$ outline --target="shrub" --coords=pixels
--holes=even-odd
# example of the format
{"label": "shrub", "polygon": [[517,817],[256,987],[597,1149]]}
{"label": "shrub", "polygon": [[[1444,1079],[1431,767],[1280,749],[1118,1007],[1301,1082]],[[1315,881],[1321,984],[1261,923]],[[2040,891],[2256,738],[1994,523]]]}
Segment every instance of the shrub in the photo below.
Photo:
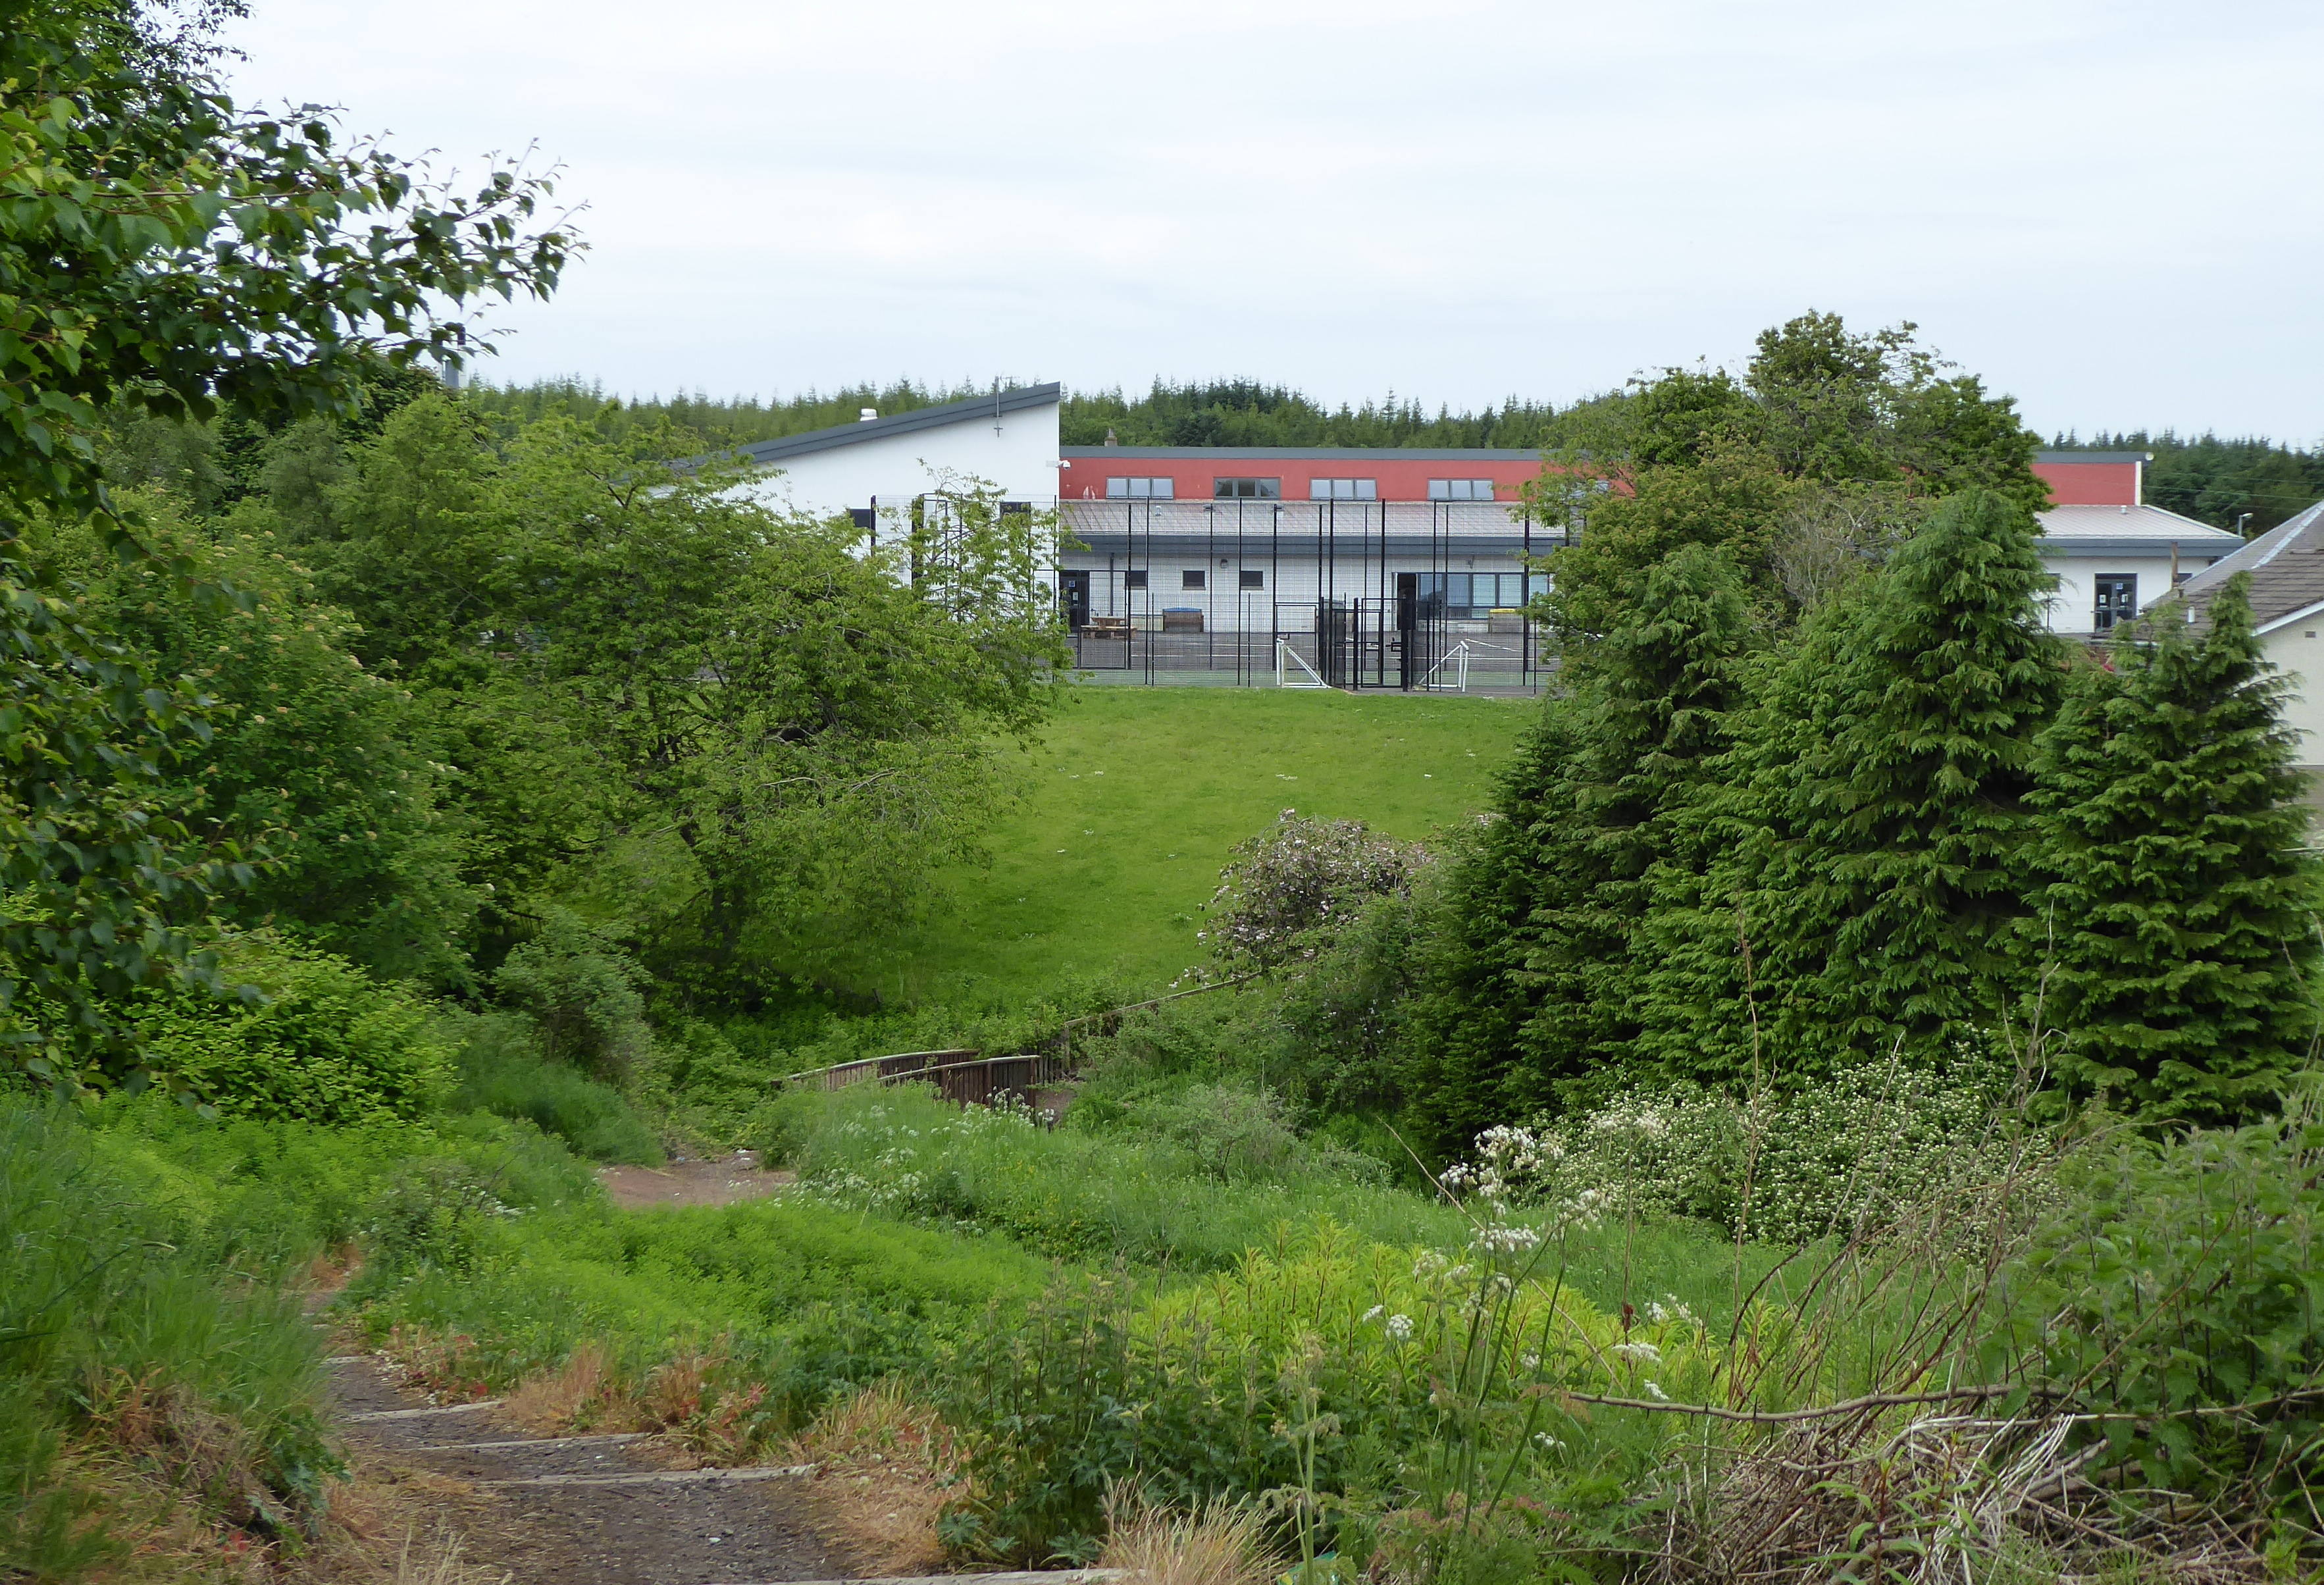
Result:
{"label": "shrub", "polygon": [[514,1014],[450,1014],[443,1023],[446,1033],[456,1036],[460,1082],[448,1104],[455,1109],[483,1110],[503,1117],[522,1119],[565,1141],[576,1153],[592,1160],[659,1165],[665,1156],[651,1131],[615,1088],[542,1055],[532,1026]]}
{"label": "shrub", "polygon": [[1420,848],[1374,834],[1361,821],[1301,818],[1295,809],[1284,809],[1273,828],[1238,845],[1207,908],[1214,918],[1202,934],[1222,963],[1234,971],[1268,970],[1314,956],[1328,945],[1342,919],[1368,898],[1403,891],[1425,857]]}
{"label": "shrub", "polygon": [[2133,1465],[2147,1488],[2190,1494],[2232,1513],[2275,1512],[2306,1530],[2309,1548],[2324,1543],[2314,1505],[2324,1463],[2324,1076],[2306,1075],[2278,1117],[2233,1131],[2198,1132],[2163,1144],[2132,1137],[2085,1152],[2063,1172],[2069,1206],[2043,1229],[2011,1276],[2020,1317],[2016,1335],[1997,1334],[1994,1349],[2029,1348],[2046,1395],[2089,1418],[2074,1424],[2072,1445],[2102,1444],[2098,1463]]}
{"label": "shrub", "polygon": [[591,925],[566,908],[547,908],[539,935],[512,950],[494,976],[494,984],[505,997],[538,1019],[546,1055],[611,1077],[628,1074],[651,1051],[651,1034],[644,1020],[643,971],[621,947],[611,931]]}
{"label": "shrub", "polygon": [[1593,1193],[1626,1215],[1696,1217],[1762,1240],[1788,1244],[1878,1233],[1897,1224],[1906,1209],[1999,1183],[2019,1169],[2026,1140],[1991,1076],[1983,1083],[1899,1063],[1844,1068],[1810,1088],[1742,1100],[1717,1089],[1683,1086],[1628,1091],[1591,1111],[1480,1133],[1474,1160],[1446,1171],[1448,1184],[1508,1191],[1521,1203],[1554,1203]]}
{"label": "shrub", "polygon": [[223,1116],[334,1123],[420,1117],[441,1100],[452,1075],[449,1055],[432,1033],[424,1005],[407,990],[373,980],[346,960],[259,933],[230,939],[219,952],[224,976],[243,989],[239,999],[220,998],[189,987],[139,992],[131,1019],[155,1071],[184,1084]]}

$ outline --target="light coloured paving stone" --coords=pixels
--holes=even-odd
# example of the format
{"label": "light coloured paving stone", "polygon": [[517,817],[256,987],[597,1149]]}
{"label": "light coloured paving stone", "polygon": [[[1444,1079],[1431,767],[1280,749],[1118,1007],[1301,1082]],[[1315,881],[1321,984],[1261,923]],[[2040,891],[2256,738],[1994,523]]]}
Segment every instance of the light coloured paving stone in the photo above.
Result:
{"label": "light coloured paving stone", "polygon": [[500,1406],[504,1400],[495,1398],[458,1405],[385,1411],[373,1411],[340,1416],[345,1423],[358,1423],[406,1420],[431,1416],[482,1412]]}

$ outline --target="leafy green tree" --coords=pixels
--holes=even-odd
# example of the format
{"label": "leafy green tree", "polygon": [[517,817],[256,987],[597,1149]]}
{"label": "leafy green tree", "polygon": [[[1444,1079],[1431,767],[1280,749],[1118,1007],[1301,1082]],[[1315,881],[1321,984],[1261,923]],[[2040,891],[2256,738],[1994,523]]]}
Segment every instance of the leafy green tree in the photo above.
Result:
{"label": "leafy green tree", "polygon": [[1032,524],[978,494],[930,502],[930,518],[900,551],[859,557],[853,529],[776,515],[715,468],[660,468],[567,420],[548,419],[525,431],[510,460],[502,508],[520,550],[508,611],[523,624],[508,664],[529,681],[596,766],[611,832],[633,843],[674,840],[683,853],[685,904],[660,932],[661,966],[705,992],[738,995],[804,962],[845,956],[854,938],[913,917],[927,902],[935,867],[972,855],[996,784],[995,733],[1025,733],[1043,719],[1065,672],[1052,606],[1037,580]]}
{"label": "leafy green tree", "polygon": [[1643,615],[1632,609],[1648,570],[1686,546],[1719,550],[1731,557],[1758,604],[1772,608],[1782,599],[1772,557],[1777,537],[1803,489],[1748,447],[1722,444],[1683,465],[1642,467],[1627,473],[1617,489],[1603,489],[1585,472],[1552,475],[1529,489],[1539,511],[1579,525],[1571,544],[1555,551],[1549,563],[1554,585],[1541,607],[1567,657],[1578,659],[1598,640]]}
{"label": "leafy green tree", "polygon": [[106,414],[204,419],[226,407],[266,418],[346,407],[367,369],[459,358],[469,333],[459,306],[479,296],[549,290],[570,245],[561,230],[524,231],[544,188],[497,166],[473,197],[450,197],[377,146],[340,147],[326,119],[255,115],[235,106],[209,73],[201,37],[164,37],[126,0],[42,0],[9,7],[0,32],[0,584],[11,649],[0,726],[0,822],[8,923],[0,926],[0,993],[17,1059],[58,1082],[134,1075],[134,1045],[106,1005],[128,989],[204,972],[181,927],[206,889],[242,871],[231,853],[204,854],[156,792],[168,760],[208,732],[192,689],[158,684],[74,609],[79,591],[18,548],[27,521],[106,509],[99,441]]}
{"label": "leafy green tree", "polygon": [[1525,978],[1536,985],[1535,1008],[1520,1038],[1533,1101],[1559,1105],[1620,1082],[1635,1057],[1643,992],[1637,936],[1654,903],[1657,872],[1674,860],[1695,804],[1719,783],[1731,745],[1735,714],[1744,703],[1745,657],[1755,629],[1740,575],[1727,553],[1697,546],[1679,550],[1642,576],[1628,621],[1592,651],[1590,679],[1577,696],[1586,748],[1566,760],[1567,779],[1550,798],[1536,837],[1537,900],[1521,935],[1526,945]]}
{"label": "leafy green tree", "polygon": [[2285,684],[2261,656],[2243,578],[2234,579],[2211,604],[2201,633],[2163,619],[2148,642],[2116,644],[2108,668],[2081,670],[2040,745],[2030,803],[2037,812],[2039,884],[2024,935],[2042,963],[2037,1018],[2058,1031],[2047,1048],[2058,1080],[2077,1095],[2105,1092],[2155,1120],[2213,1123],[2256,1119],[2312,1055],[2318,1035],[2313,864],[2303,855],[2308,823],[2295,733],[2280,719]]}
{"label": "leafy green tree", "polygon": [[21,541],[0,541],[0,1043],[15,1066],[59,1087],[146,1079],[149,1073],[113,1007],[139,985],[189,982],[217,988],[214,958],[196,950],[188,928],[209,896],[251,880],[251,864],[232,847],[198,842],[167,780],[183,755],[210,739],[210,700],[182,684],[161,685],[115,640],[79,621],[75,587],[47,567],[31,568],[9,552]]}
{"label": "leafy green tree", "polygon": [[140,7],[115,0],[43,0],[12,6],[0,41],[0,192],[11,218],[0,239],[0,495],[86,511],[101,502],[100,416],[106,409],[205,419],[226,408],[264,418],[351,407],[367,370],[462,358],[470,333],[456,307],[477,297],[549,290],[572,244],[561,229],[525,232],[547,185],[496,165],[473,195],[452,195],[375,143],[342,145],[327,118],[257,115],[236,106],[210,75],[202,39],[160,35]]}
{"label": "leafy green tree", "polygon": [[2029,512],[2047,504],[2047,490],[2030,467],[2039,439],[2019,421],[2012,398],[1989,396],[1973,375],[1944,373],[1946,364],[1915,342],[1910,323],[1860,335],[1836,316],[1812,312],[1764,332],[1741,378],[1719,370],[1674,368],[1633,386],[1619,401],[1567,419],[1564,448],[1527,496],[1545,521],[1567,524],[1573,541],[1555,553],[1544,612],[1570,655],[1621,623],[1620,602],[1637,573],[1683,543],[1724,547],[1734,554],[1756,598],[1772,613],[1818,596],[1832,583],[1828,567],[1802,584],[1796,542],[1802,527],[1828,527],[1834,515],[1883,528],[1840,547],[1842,556],[1877,557],[1935,501],[1970,489],[1992,490]]}
{"label": "leafy green tree", "polygon": [[1787,1074],[1821,1071],[1850,1054],[1879,1055],[1900,1039],[1917,1053],[1941,1056],[1950,1040],[1973,1037],[2011,1006],[2013,935],[2022,914],[2033,738],[2054,711],[2067,650],[2042,624],[2039,602],[2051,583],[2037,555],[2030,514],[1997,495],[1976,492],[1948,501],[1864,593],[1812,621],[1758,695],[1736,751],[1735,788],[1707,818],[1716,839],[1700,844],[1709,867],[1699,883],[1666,877],[1672,914],[1661,922],[1648,1043],[1672,1068],[1718,1080],[1744,1074],[1762,1053]]}
{"label": "leafy green tree", "polygon": [[1539,982],[1526,974],[1527,929],[1543,890],[1536,851],[1540,825],[1555,811],[1552,801],[1565,779],[1565,764],[1584,747],[1575,715],[1565,699],[1553,694],[1500,773],[1493,809],[1480,825],[1454,834],[1429,929],[1426,969],[1408,1021],[1409,1042],[1395,1093],[1427,1145],[1447,1157],[1463,1151],[1480,1130],[1524,1113],[1523,1101],[1508,1091],[1521,1034],[1536,1005]]}
{"label": "leafy green tree", "polygon": [[[162,790],[194,831],[247,843],[264,839],[271,856],[246,888],[211,899],[212,915],[249,926],[264,924],[383,974],[449,984],[466,979],[466,939],[477,897],[460,874],[465,849],[458,825],[440,808],[440,772],[424,750],[426,721],[407,692],[368,670],[348,651],[355,631],[346,614],[317,599],[309,576],[271,537],[223,532],[215,540],[176,521],[170,502],[147,505],[142,538],[182,571],[165,573],[155,558],[119,561],[90,532],[66,533],[56,548],[87,571],[83,609],[163,675],[185,677],[212,699],[208,741],[180,752]],[[230,585],[244,597],[230,602],[200,591]]]}

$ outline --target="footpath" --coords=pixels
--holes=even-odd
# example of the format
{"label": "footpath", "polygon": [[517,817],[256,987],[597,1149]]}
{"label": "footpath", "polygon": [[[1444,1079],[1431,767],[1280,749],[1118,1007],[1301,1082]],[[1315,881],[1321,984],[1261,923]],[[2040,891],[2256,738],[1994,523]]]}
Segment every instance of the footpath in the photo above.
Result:
{"label": "footpath", "polygon": [[[405,1384],[387,1359],[370,1353],[330,1358],[327,1395],[334,1428],[348,1455],[361,1503],[388,1533],[373,1543],[412,1536],[411,1553],[438,1561],[397,1572],[414,1585],[1098,1585],[1111,1571],[902,1576],[879,1566],[899,1561],[892,1545],[881,1545],[878,1492],[844,1476],[819,1479],[816,1467],[697,1468],[661,1436],[635,1433],[544,1436],[517,1422],[499,1400],[439,1405]],[[794,1180],[742,1156],[672,1164],[663,1169],[608,1168],[599,1174],[614,1203],[628,1209],[730,1203],[777,1193]],[[447,1561],[456,1539],[458,1563]]]}

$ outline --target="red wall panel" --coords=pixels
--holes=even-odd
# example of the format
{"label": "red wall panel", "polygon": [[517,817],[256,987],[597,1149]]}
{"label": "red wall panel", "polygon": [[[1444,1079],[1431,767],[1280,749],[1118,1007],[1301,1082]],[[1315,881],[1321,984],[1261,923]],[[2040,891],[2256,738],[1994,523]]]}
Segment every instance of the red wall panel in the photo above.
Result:
{"label": "red wall panel", "polygon": [[1379,500],[1427,501],[1429,480],[1443,478],[1493,479],[1497,501],[1515,502],[1520,486],[1540,475],[1541,465],[1534,460],[1405,460],[1385,450],[1373,456],[1301,458],[1160,457],[1069,456],[1071,466],[1060,472],[1060,496],[1076,499],[1104,498],[1108,476],[1172,477],[1176,500],[1213,500],[1213,482],[1218,477],[1272,477],[1280,479],[1282,500],[1308,501],[1311,480],[1317,478],[1370,478],[1376,481]]}
{"label": "red wall panel", "polygon": [[2138,505],[2140,465],[2134,463],[2063,463],[2034,462],[2032,470],[2050,485],[2053,505]]}

